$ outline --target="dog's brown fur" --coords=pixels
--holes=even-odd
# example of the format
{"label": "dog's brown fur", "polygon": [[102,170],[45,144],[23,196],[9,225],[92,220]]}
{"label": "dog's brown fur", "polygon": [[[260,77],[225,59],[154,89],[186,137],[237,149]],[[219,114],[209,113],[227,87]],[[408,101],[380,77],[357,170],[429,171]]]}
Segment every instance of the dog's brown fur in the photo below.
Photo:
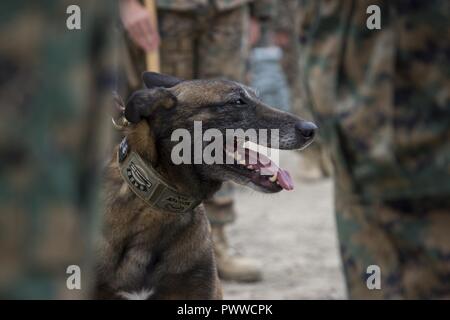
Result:
{"label": "dog's brown fur", "polygon": [[[202,204],[190,212],[178,213],[153,209],[133,193],[120,175],[116,149],[105,173],[103,230],[98,257],[96,298],[116,299],[129,298],[132,293],[142,293],[140,298],[157,299],[220,299],[222,295],[216,269],[208,222]],[[136,152],[180,192],[201,199],[206,199],[219,189],[224,178],[246,185],[250,181],[226,166],[186,165],[174,166],[170,160],[170,150],[174,143],[170,139],[171,132],[178,127],[192,129],[192,120],[201,120],[212,127],[223,128],[280,128],[281,143],[280,148],[292,149],[304,146],[309,138],[299,137],[294,128],[301,120],[289,114],[280,112],[263,105],[249,89],[237,83],[222,80],[206,81],[181,81],[171,77],[148,73],[143,76],[148,89],[140,90],[132,96],[127,104],[125,115],[132,123],[125,133],[130,149]],[[229,102],[236,95],[243,94],[244,89],[249,108],[236,111],[236,106]],[[264,190],[268,192],[275,192],[280,190]]]}

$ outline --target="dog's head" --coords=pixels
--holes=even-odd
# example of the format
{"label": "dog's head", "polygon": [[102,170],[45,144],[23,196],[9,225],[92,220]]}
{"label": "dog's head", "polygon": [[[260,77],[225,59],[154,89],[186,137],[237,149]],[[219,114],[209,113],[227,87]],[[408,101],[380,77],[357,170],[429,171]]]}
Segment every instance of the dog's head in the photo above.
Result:
{"label": "dog's head", "polygon": [[[130,145],[182,191],[202,197],[207,197],[217,190],[223,181],[230,180],[264,192],[277,192],[283,189],[292,189],[292,182],[288,173],[264,156],[243,146],[249,132],[256,132],[257,138],[261,140],[260,132],[266,132],[263,144],[269,147],[281,149],[300,149],[312,142],[317,127],[313,123],[302,120],[293,115],[270,107],[261,102],[253,90],[236,82],[224,80],[181,80],[170,76],[149,72],[143,74],[144,83],[146,88],[133,93],[127,101],[124,115],[131,124],[128,130],[128,138]],[[180,150],[180,141],[186,138],[185,133],[191,136],[182,142],[184,146],[188,144],[190,150]],[[207,154],[218,160],[211,163],[201,158]],[[174,156],[185,159],[182,164],[176,163]],[[208,144],[210,152],[213,145],[218,148],[208,154]],[[173,135],[177,128],[182,134]],[[234,137],[229,135],[234,131]],[[201,125],[201,132],[197,131]]]}

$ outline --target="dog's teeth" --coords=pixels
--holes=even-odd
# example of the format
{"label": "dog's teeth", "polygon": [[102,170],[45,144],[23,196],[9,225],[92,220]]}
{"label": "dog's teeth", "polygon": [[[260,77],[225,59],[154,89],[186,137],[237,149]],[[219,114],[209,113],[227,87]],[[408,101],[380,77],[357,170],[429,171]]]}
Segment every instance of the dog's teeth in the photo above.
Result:
{"label": "dog's teeth", "polygon": [[276,173],[271,177],[268,179],[272,182],[273,182],[277,181],[277,173]]}

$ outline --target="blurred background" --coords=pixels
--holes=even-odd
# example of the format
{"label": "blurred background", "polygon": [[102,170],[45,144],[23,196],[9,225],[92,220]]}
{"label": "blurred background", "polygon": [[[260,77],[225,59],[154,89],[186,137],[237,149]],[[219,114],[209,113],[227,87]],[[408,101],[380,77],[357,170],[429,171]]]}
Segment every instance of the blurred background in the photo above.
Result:
{"label": "blurred background", "polygon": [[281,166],[291,172],[295,187],[293,191],[269,195],[264,195],[240,186],[235,199],[237,210],[240,214],[236,223],[230,227],[230,239],[231,247],[237,254],[251,256],[259,261],[263,267],[263,281],[254,283],[223,282],[224,299],[346,299],[347,297],[341,266],[336,228],[333,212],[333,188],[331,179],[323,179],[313,183],[304,181],[298,172],[298,165],[301,156],[291,151],[281,151],[280,160]]}
{"label": "blurred background", "polygon": [[[450,294],[450,38],[450,3],[446,0],[347,1],[269,0],[180,0],[52,1],[3,1],[0,7],[2,41],[0,45],[1,160],[0,217],[0,297],[11,299],[48,299],[89,298],[93,281],[94,240],[101,227],[101,204],[98,199],[101,169],[121,137],[110,122],[113,112],[112,91],[125,98],[142,86],[140,77],[144,70],[157,71],[185,79],[224,78],[252,85],[266,104],[294,114],[318,124],[318,135],[311,147],[299,152],[281,152],[280,161],[292,174],[296,190],[267,196],[228,183],[205,205],[211,225],[219,276],[223,281],[224,299],[415,299],[448,298]],[[82,271],[81,290],[67,288],[67,266],[78,265]],[[376,288],[370,288],[367,267],[375,265],[382,271]]]}

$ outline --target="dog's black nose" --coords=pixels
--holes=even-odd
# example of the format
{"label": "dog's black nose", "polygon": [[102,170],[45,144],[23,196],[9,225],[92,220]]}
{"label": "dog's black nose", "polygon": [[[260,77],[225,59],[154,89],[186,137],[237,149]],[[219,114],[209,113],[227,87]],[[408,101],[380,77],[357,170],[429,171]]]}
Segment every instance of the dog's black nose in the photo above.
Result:
{"label": "dog's black nose", "polygon": [[311,139],[313,138],[317,129],[317,127],[314,123],[306,121],[301,121],[296,124],[296,129],[299,130],[299,131],[304,138]]}

